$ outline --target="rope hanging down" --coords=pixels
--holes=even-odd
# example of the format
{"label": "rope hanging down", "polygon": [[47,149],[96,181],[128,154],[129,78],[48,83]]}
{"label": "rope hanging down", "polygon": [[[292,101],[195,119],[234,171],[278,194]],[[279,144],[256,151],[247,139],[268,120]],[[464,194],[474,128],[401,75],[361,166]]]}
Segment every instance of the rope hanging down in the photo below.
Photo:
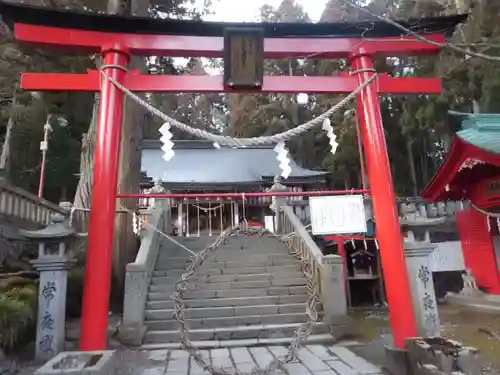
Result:
{"label": "rope hanging down", "polygon": [[[294,232],[284,235],[278,235],[265,229],[250,229],[246,222],[232,228],[228,228],[217,237],[213,244],[196,253],[178,242],[162,231],[138,217],[138,220],[170,241],[178,245],[191,254],[191,262],[186,271],[176,283],[176,290],[172,298],[174,302],[174,317],[179,323],[180,340],[182,348],[186,350],[199,366],[213,375],[271,375],[278,369],[282,369],[284,364],[294,361],[302,344],[312,334],[312,329],[319,317],[316,307],[320,301],[319,294],[319,286],[315,279],[308,259],[299,249],[293,248],[290,241],[295,234]],[[214,366],[205,360],[202,354],[189,338],[189,328],[185,320],[185,307],[184,294],[192,288],[190,284],[207,257],[225,243],[229,237],[238,235],[257,236],[269,235],[276,238],[286,244],[289,250],[290,254],[298,258],[302,265],[302,269],[307,281],[308,299],[306,303],[306,313],[308,320],[297,329],[289,345],[287,354],[281,359],[277,358],[270,362],[266,368],[262,369],[256,367],[247,374],[236,369],[231,370]],[[133,216],[133,211],[120,205],[121,209]]]}
{"label": "rope hanging down", "polygon": [[[176,292],[172,298],[174,302],[174,317],[179,323],[179,327],[181,347],[186,350],[199,366],[213,375],[269,375],[274,373],[278,369],[282,369],[284,364],[289,363],[296,359],[302,343],[310,336],[312,329],[318,318],[318,313],[315,307],[319,301],[319,287],[317,283],[314,279],[312,271],[307,261],[298,250],[291,249],[288,241],[292,236],[288,235],[282,238],[264,229],[256,230],[247,228],[244,224],[242,227],[238,226],[226,230],[218,237],[214,243],[198,253],[192,258],[192,262],[176,284]],[[306,305],[306,312],[308,320],[296,330],[289,346],[288,351],[284,358],[280,359],[276,358],[265,369],[255,368],[248,373],[245,373],[235,369],[229,370],[229,369],[217,367],[206,361],[202,354],[189,338],[185,315],[186,306],[184,300],[184,294],[191,289],[190,283],[197,272],[208,256],[224,244],[228,238],[234,235],[258,235],[262,236],[267,234],[276,237],[286,243],[291,254],[297,257],[302,263],[302,269],[307,280],[308,299]]]}
{"label": "rope hanging down", "polygon": [[332,107],[327,111],[315,118],[292,129],[273,135],[248,138],[236,138],[228,136],[218,135],[213,134],[201,129],[196,129],[169,116],[153,106],[135,94],[104,72],[103,69],[112,66],[105,66],[100,70],[102,75],[126,95],[131,99],[146,109],[152,114],[157,116],[167,123],[191,135],[217,143],[219,145],[224,145],[232,147],[246,147],[264,145],[272,145],[285,142],[310,130],[316,126],[323,123],[324,120],[330,117],[337,111],[345,106],[378,77],[377,72],[369,78],[355,90]]}

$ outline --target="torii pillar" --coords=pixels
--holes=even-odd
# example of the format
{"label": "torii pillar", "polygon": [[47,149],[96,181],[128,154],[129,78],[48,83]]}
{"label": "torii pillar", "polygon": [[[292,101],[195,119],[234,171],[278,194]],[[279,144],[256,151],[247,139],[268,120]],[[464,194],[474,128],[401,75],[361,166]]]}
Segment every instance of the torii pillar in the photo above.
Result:
{"label": "torii pillar", "polygon": [[[43,49],[52,49],[69,53],[102,54],[106,61],[102,70],[133,93],[207,93],[234,93],[238,91],[224,84],[224,76],[187,76],[151,75],[127,71],[126,66],[132,55],[224,58],[224,26],[197,27],[196,32],[180,35],[171,35],[172,28],[180,26],[171,20],[124,19],[107,15],[72,13],[0,2],[2,16],[10,16],[16,40]],[[91,215],[87,259],[81,344],[84,350],[105,350],[106,342],[111,273],[119,152],[123,112],[124,94],[97,71],[92,70],[85,74],[59,73],[23,73],[21,88],[32,91],[84,91],[101,93],[101,104],[96,143]],[[313,56],[318,59],[350,59],[354,70],[353,74],[336,77],[267,76],[262,79],[261,86],[252,92],[261,94],[272,93],[345,94],[354,91],[374,73],[373,60],[378,57],[406,55],[414,56],[439,54],[440,48],[412,37],[402,36],[400,30],[379,22],[369,22],[371,32],[377,32],[377,39],[366,39],[363,31],[343,37],[347,24],[315,25],[295,25],[292,30],[285,31],[287,24],[258,25],[266,36],[262,48],[264,57],[270,59],[286,59]],[[382,94],[439,94],[442,89],[441,80],[436,78],[395,78],[381,74],[374,83],[363,89],[358,96],[358,114],[361,121],[362,133],[377,224],[377,237],[380,243],[392,327],[396,346],[404,348],[406,338],[415,336],[417,331],[406,267],[378,97]],[[445,43],[444,29],[453,29],[465,16],[423,20],[424,28],[405,23],[416,32],[426,32],[426,38],[440,44]],[[329,37],[332,28],[340,32],[335,38]],[[297,28],[307,27],[307,32],[297,34]],[[358,23],[346,28],[362,30]],[[202,36],[197,34],[208,30],[213,34]],[[232,27],[248,28],[248,24],[234,25]]]}

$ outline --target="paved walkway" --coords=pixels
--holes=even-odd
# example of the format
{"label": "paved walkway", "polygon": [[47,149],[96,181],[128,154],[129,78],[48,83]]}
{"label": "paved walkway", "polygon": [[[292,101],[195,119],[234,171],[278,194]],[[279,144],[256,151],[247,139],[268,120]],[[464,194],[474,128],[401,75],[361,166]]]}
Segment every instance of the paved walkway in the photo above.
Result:
{"label": "paved walkway", "polygon": [[[308,345],[300,350],[298,361],[285,365],[284,372],[280,370],[275,373],[279,374],[298,375],[378,375],[382,374],[381,369],[356,355],[346,347],[338,346]],[[257,366],[264,369],[275,357],[283,358],[288,350],[283,346],[267,346],[265,347],[253,347],[249,348],[241,347],[206,350],[201,350],[205,358],[210,360],[213,365],[223,367],[236,368],[241,371],[248,372]],[[192,360],[185,351],[177,350],[154,350],[149,353],[149,359],[158,363],[158,367],[143,370],[141,375],[202,375],[207,373]]]}

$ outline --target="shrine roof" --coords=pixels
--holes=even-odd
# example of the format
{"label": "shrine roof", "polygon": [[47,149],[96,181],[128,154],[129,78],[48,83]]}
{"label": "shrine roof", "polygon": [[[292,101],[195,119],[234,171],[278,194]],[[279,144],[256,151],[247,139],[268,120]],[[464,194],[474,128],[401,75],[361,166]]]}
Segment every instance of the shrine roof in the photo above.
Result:
{"label": "shrine roof", "polygon": [[450,113],[462,118],[462,129],[456,133],[456,136],[460,138],[464,141],[484,150],[497,154],[500,154],[500,114],[466,114],[454,112]]}
{"label": "shrine roof", "polygon": [[468,194],[467,187],[477,181],[499,173],[500,161],[500,114],[473,114],[450,112],[451,116],[461,121],[462,129],[456,133],[451,148],[439,170],[421,194],[422,198],[432,201],[451,199],[466,199]]}
{"label": "shrine roof", "polygon": [[[265,180],[271,178],[280,173],[279,164],[272,146],[264,146],[241,148],[215,148],[211,142],[203,141],[175,141],[174,149],[175,153],[174,157],[168,162],[162,158],[161,141],[148,140],[143,142],[141,169],[150,178],[159,178],[167,184],[193,184],[215,185],[228,184],[232,185],[247,184],[260,184]],[[290,163],[292,170],[289,179],[308,179],[324,180],[327,172],[305,169],[299,166],[291,158]]]}
{"label": "shrine roof", "polygon": [[[405,34],[401,29],[382,21],[367,21],[344,23],[230,23],[189,20],[165,19],[156,19],[140,17],[125,17],[121,16],[64,10],[56,10],[45,7],[36,7],[10,3],[0,0],[0,13],[4,22],[11,27],[15,22],[19,23],[86,30],[125,33],[219,37],[223,36],[225,29],[229,27],[258,27],[262,28],[266,37],[278,38],[283,37],[341,37],[345,38],[376,37],[395,37]],[[466,21],[467,15],[454,15],[456,16],[420,18],[398,21],[402,26],[420,34],[445,33],[452,34],[457,24]]]}

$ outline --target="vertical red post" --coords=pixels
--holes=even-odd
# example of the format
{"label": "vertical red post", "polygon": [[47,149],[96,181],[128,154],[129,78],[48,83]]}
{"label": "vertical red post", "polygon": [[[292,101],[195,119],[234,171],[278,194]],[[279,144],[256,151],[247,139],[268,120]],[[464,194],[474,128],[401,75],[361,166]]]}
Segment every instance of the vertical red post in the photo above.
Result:
{"label": "vertical red post", "polygon": [[[395,345],[400,348],[405,348],[405,338],[417,336],[417,328],[410,286],[407,271],[397,208],[382,120],[377,85],[376,81],[361,91],[358,97],[359,103],[358,110],[363,111],[358,116],[363,119],[362,128],[362,133],[373,201],[375,218],[377,225],[377,237],[380,243],[381,259],[389,307],[390,319]],[[351,56],[352,66],[360,84],[375,74],[373,58],[359,51]]]}
{"label": "vertical red post", "polygon": [[[107,338],[108,318],[113,252],[113,244],[118,173],[123,115],[124,93],[106,78],[102,76],[99,116],[95,148],[93,184],[91,207],[88,249],[87,253],[82,318],[81,349],[86,351],[107,349]],[[102,53],[104,60],[103,71],[118,82],[123,82],[130,56],[127,50],[119,46],[110,46],[103,49]]]}

